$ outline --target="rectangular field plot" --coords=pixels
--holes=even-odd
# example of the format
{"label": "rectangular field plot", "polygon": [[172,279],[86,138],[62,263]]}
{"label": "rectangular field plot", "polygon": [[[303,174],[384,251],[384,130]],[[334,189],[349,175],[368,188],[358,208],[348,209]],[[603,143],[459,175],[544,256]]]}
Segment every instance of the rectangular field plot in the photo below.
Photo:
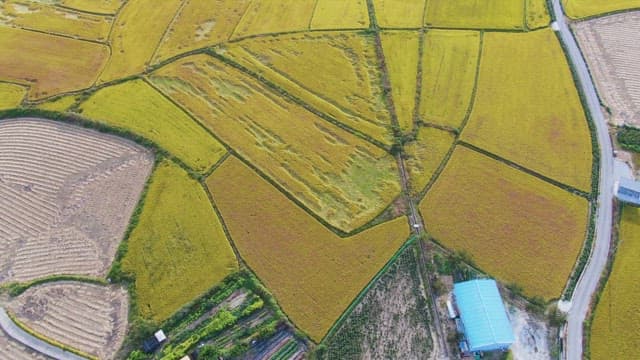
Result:
{"label": "rectangular field plot", "polygon": [[601,0],[563,0],[563,4],[567,15],[572,18],[576,19],[602,15],[607,13],[630,9],[640,8],[640,0],[609,0],[605,1]]}
{"label": "rectangular field plot", "polygon": [[0,24],[35,30],[55,34],[60,34],[78,38],[99,41],[106,41],[113,21],[113,17],[103,16],[85,13],[45,4],[35,3],[26,3],[22,1],[9,0],[0,5]]}
{"label": "rectangular field plot", "polygon": [[525,9],[524,0],[467,0],[463,1],[441,0],[428,0],[425,18],[426,26],[452,28],[483,29],[524,29]]}
{"label": "rectangular field plot", "polygon": [[366,0],[318,0],[311,22],[311,29],[317,30],[322,29],[363,29],[369,27],[369,18]]}
{"label": "rectangular field plot", "polygon": [[105,82],[142,72],[151,61],[155,51],[159,45],[164,33],[182,4],[182,0],[138,0],[127,2],[119,13],[110,35],[111,56],[107,65],[100,77],[100,81]]}
{"label": "rectangular field plot", "polygon": [[92,13],[109,14],[115,14],[121,7],[126,0],[59,0],[59,4],[63,6],[83,11]]}
{"label": "rectangular field plot", "polygon": [[637,325],[640,320],[640,314],[637,310],[637,295],[640,291],[640,284],[636,275],[640,272],[640,264],[637,260],[640,256],[640,209],[629,206],[623,207],[619,236],[619,243],[611,272],[596,308],[591,330],[590,343],[590,354],[592,360],[621,359],[628,358],[630,354],[635,353],[640,342],[640,330]]}
{"label": "rectangular field plot", "polygon": [[321,340],[331,326],[366,284],[397,250],[410,233],[406,218],[399,218],[367,230],[349,238],[341,238],[327,229],[236,158],[228,158],[206,182],[240,253],[249,266],[273,293],[288,317],[315,341]]}
{"label": "rectangular field plot", "polygon": [[480,32],[466,31],[430,30],[426,34],[423,54],[422,85],[420,108],[420,116],[423,121],[454,128],[459,128],[467,114],[475,85],[481,38]]}
{"label": "rectangular field plot", "polygon": [[214,45],[228,40],[248,7],[251,0],[187,0],[176,17],[171,24],[156,53],[154,61],[156,63],[188,51]]}
{"label": "rectangular field plot", "polygon": [[520,284],[527,296],[541,296],[547,299],[556,298],[560,295],[576,261],[586,234],[589,204],[586,200],[464,147],[458,146],[444,171],[419,206],[430,234],[443,245],[454,250],[463,250],[469,253],[480,268],[504,282]]}
{"label": "rectangular field plot", "polygon": [[422,27],[423,21],[423,16],[425,8],[425,0],[373,0],[373,3],[377,20],[379,25],[384,28],[418,28]]}
{"label": "rectangular field plot", "polygon": [[8,109],[13,108],[18,106],[26,95],[27,91],[26,87],[14,84],[8,83],[4,83],[0,82],[0,110]]}
{"label": "rectangular field plot", "polygon": [[151,180],[143,209],[137,225],[128,239],[128,250],[122,262],[122,270],[135,276],[135,291],[141,315],[159,322],[165,320],[176,311],[238,269],[238,263],[217,216],[204,189],[197,181],[190,178],[186,172],[175,164],[165,161],[158,166]]}
{"label": "rectangular field plot", "polygon": [[233,38],[240,38],[253,35],[308,30],[317,0],[253,0],[249,6],[233,34]]}
{"label": "rectangular field plot", "polygon": [[29,97],[33,99],[41,98],[63,92],[83,89],[91,86],[108,58],[108,48],[103,45],[18,29],[0,26],[0,49],[11,49],[11,51],[0,51],[0,80],[6,80],[24,83],[30,85]]}
{"label": "rectangular field plot", "polygon": [[164,92],[193,114],[241,156],[247,159],[308,208],[334,226],[346,232],[356,229],[374,218],[399,194],[400,190],[396,164],[393,158],[383,150],[320,118],[305,109],[278,96],[261,84],[233,68],[213,58],[203,55],[184,59],[161,69],[152,75],[151,80]]}
{"label": "rectangular field plot", "polygon": [[287,35],[249,39],[220,48],[218,52],[286,90],[290,94],[301,99],[323,113],[327,114],[344,124],[382,143],[391,145],[391,118],[382,93],[382,83],[376,51],[375,37],[353,32],[316,32],[312,33]]}
{"label": "rectangular field plot", "polygon": [[211,135],[174,104],[142,80],[137,80],[101,89],[80,105],[80,110],[84,116],[106,124],[131,131],[153,141],[168,151],[196,171],[203,172],[210,168],[226,153],[226,149]]}
{"label": "rectangular field plot", "polygon": [[527,10],[526,24],[528,29],[533,30],[549,26],[551,20],[546,0],[526,0]]}
{"label": "rectangular field plot", "polygon": [[406,164],[409,174],[410,186],[413,193],[418,193],[422,192],[434,175],[436,171],[444,160],[455,140],[454,135],[448,132],[432,128],[425,127],[418,130],[418,133],[415,141],[410,143],[405,146],[406,160]]}
{"label": "rectangular field plot", "polygon": [[463,140],[557,181],[587,192],[591,189],[592,150],[590,133],[586,117],[564,53],[553,31],[548,29],[525,33],[505,33],[491,32],[484,35],[482,56],[476,96],[470,119],[462,134]]}

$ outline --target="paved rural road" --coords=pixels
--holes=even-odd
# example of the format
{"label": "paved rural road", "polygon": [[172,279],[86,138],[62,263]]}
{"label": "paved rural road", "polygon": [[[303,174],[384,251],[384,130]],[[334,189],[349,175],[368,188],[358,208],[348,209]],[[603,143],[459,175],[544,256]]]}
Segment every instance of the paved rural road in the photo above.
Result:
{"label": "paved rural road", "polygon": [[582,91],[586,98],[588,107],[596,126],[598,142],[600,146],[600,185],[598,201],[595,244],[589,261],[578,282],[571,301],[571,307],[567,316],[568,323],[565,344],[565,355],[567,360],[581,360],[583,351],[583,324],[590,305],[591,298],[597,288],[598,283],[607,261],[612,229],[612,206],[614,173],[613,168],[613,151],[607,125],[601,109],[596,90],[581,52],[567,24],[562,7],[559,0],[553,0],[553,10],[555,14],[560,36],[567,49],[571,61],[577,73]]}
{"label": "paved rural road", "polygon": [[86,360],[85,358],[63,350],[34,337],[27,333],[16,325],[9,317],[3,307],[0,307],[0,326],[8,336],[15,340],[32,349],[55,359],[62,360]]}

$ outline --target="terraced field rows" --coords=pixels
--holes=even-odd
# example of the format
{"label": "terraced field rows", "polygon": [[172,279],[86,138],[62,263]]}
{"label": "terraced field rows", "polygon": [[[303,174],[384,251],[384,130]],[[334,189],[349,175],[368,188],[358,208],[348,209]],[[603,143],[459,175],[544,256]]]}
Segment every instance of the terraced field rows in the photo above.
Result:
{"label": "terraced field rows", "polygon": [[0,359],[13,360],[54,360],[46,356],[36,352],[17,342],[10,338],[5,332],[0,329]]}
{"label": "terraced field rows", "polygon": [[127,327],[128,302],[126,290],[120,288],[99,286],[90,284],[67,282],[59,282],[40,285],[29,289],[18,297],[11,300],[8,307],[16,316],[18,320],[37,333],[46,337],[102,359],[111,359],[122,343]]}

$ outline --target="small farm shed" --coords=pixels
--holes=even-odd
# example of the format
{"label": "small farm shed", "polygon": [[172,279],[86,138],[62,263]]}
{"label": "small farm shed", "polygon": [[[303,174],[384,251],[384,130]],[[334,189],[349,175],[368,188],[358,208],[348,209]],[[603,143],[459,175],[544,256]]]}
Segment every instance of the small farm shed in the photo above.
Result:
{"label": "small farm shed", "polygon": [[632,180],[625,178],[620,178],[620,180],[616,183],[615,188],[615,194],[617,198],[621,201],[626,203],[630,203],[635,205],[640,206],[640,182]]}
{"label": "small farm shed", "polygon": [[454,295],[461,319],[468,348],[470,352],[479,352],[499,350],[506,350],[515,340],[512,327],[506,313],[504,305],[495,281],[490,279],[478,279],[454,284]]}

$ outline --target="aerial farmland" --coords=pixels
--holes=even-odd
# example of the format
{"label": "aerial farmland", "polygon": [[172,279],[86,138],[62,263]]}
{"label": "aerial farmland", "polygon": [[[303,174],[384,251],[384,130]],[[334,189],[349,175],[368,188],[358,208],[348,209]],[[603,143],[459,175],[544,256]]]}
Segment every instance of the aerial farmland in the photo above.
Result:
{"label": "aerial farmland", "polygon": [[[630,316],[634,276],[629,270],[640,213],[612,197],[620,190],[610,162],[638,171],[640,143],[640,49],[636,41],[640,25],[638,0],[464,0],[0,0],[0,359],[206,360],[211,359],[452,359],[483,354],[491,359],[604,359],[615,350],[617,358],[630,358],[634,347],[610,341],[619,332],[637,333]],[[459,284],[492,278],[513,339],[495,348],[478,350],[454,294]]]}

